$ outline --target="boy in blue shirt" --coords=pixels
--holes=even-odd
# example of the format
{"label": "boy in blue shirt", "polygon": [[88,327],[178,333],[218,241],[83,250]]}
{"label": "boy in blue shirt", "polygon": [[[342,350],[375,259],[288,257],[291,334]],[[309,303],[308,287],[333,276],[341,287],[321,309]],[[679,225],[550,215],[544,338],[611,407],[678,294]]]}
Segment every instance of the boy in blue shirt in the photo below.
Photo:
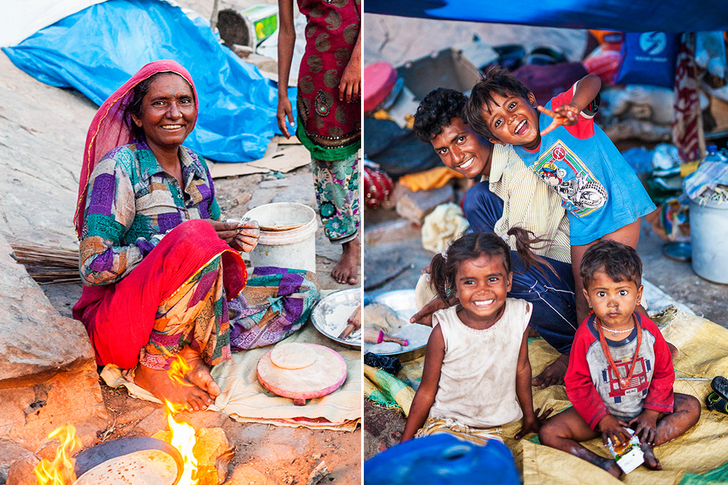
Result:
{"label": "boy in blue shirt", "polygon": [[608,239],[636,247],[639,238],[640,218],[656,209],[634,172],[608,137],[592,120],[597,111],[601,81],[597,76],[589,75],[579,81],[568,91],[557,95],[544,107],[538,106],[534,94],[508,71],[496,68],[491,70],[473,89],[466,110],[467,120],[474,131],[495,144],[512,145],[525,164],[560,195],[569,218],[571,245],[571,261],[576,285],[577,321],[584,321],[589,310],[583,294],[583,282],[578,270],[582,257],[587,248],[602,239]]}

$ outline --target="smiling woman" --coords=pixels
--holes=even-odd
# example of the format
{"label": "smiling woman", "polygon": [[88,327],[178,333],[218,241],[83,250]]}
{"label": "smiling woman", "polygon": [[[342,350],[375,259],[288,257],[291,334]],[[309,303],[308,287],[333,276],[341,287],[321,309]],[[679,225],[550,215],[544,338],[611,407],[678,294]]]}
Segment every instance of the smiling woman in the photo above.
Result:
{"label": "smiling woman", "polygon": [[[305,272],[292,274],[283,268],[265,278],[268,286],[288,274],[292,294],[280,298],[298,300],[289,307],[296,309],[255,326],[250,321],[261,309],[248,305],[241,293],[247,281],[246,267],[238,251],[254,249],[260,232],[256,221],[223,222],[210,175],[203,157],[182,144],[197,123],[197,90],[185,68],[172,61],[157,61],[144,67],[101,106],[88,132],[75,224],[80,242],[80,272],[85,285],[80,301],[74,306],[74,317],[83,322],[93,343],[98,365],[114,364],[124,370],[124,377],[159,397],[191,410],[205,409],[221,393],[208,368],[230,358],[232,351],[274,343],[300,327],[317,295],[315,286],[305,279]],[[183,376],[184,385],[170,378],[167,372],[179,356],[192,368]]]}

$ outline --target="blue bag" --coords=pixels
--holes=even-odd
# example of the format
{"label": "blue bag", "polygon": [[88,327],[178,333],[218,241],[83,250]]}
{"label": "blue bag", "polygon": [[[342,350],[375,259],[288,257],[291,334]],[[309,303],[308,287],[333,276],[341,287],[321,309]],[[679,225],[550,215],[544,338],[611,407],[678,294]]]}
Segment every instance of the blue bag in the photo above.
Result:
{"label": "blue bag", "polygon": [[648,32],[644,33],[626,33],[622,48],[620,65],[615,77],[615,84],[645,84],[662,86],[670,89],[674,89],[675,65],[680,39],[679,34],[660,32]]}
{"label": "blue bag", "polygon": [[450,434],[437,434],[411,440],[394,446],[366,461],[364,465],[364,485],[460,485],[482,483],[505,485],[520,485],[520,480],[511,451],[507,446],[496,440],[489,440],[486,445],[478,445],[460,440]]}

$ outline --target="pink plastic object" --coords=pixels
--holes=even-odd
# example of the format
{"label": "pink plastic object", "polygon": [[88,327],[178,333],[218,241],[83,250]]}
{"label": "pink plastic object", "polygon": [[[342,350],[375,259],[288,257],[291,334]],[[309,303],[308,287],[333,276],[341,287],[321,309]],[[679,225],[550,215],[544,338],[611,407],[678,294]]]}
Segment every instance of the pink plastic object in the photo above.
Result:
{"label": "pink plastic object", "polygon": [[397,73],[391,64],[381,61],[366,66],[364,70],[363,98],[364,110],[366,112],[374,110],[391,92],[397,80]]}

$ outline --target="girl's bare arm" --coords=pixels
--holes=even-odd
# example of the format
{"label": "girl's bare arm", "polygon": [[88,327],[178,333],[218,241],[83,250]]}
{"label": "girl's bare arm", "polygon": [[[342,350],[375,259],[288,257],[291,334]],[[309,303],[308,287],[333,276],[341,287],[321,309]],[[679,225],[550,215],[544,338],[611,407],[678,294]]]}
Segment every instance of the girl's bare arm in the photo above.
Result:
{"label": "girl's bare arm", "polygon": [[401,441],[403,442],[412,439],[417,431],[422,427],[428,417],[430,408],[434,402],[438,387],[443,358],[444,358],[444,341],[440,326],[436,325],[429,338],[426,350],[423,373],[420,385],[415,395],[405,427]]}
{"label": "girl's bare arm", "polygon": [[528,331],[526,330],[523,335],[521,346],[519,353],[517,368],[516,385],[516,394],[523,412],[523,428],[516,434],[515,439],[519,439],[531,432],[538,432],[542,422],[549,416],[553,409],[550,409],[539,415],[540,409],[534,411],[533,407],[531,383],[532,373],[530,362],[528,355]]}
{"label": "girl's bare arm", "polygon": [[[294,126],[292,106],[288,96],[288,84],[295,43],[296,36],[293,18],[293,0],[278,0],[279,13],[278,56],[278,98],[277,119],[280,131],[286,138],[290,138],[289,126]],[[288,123],[285,122],[288,117]]]}

